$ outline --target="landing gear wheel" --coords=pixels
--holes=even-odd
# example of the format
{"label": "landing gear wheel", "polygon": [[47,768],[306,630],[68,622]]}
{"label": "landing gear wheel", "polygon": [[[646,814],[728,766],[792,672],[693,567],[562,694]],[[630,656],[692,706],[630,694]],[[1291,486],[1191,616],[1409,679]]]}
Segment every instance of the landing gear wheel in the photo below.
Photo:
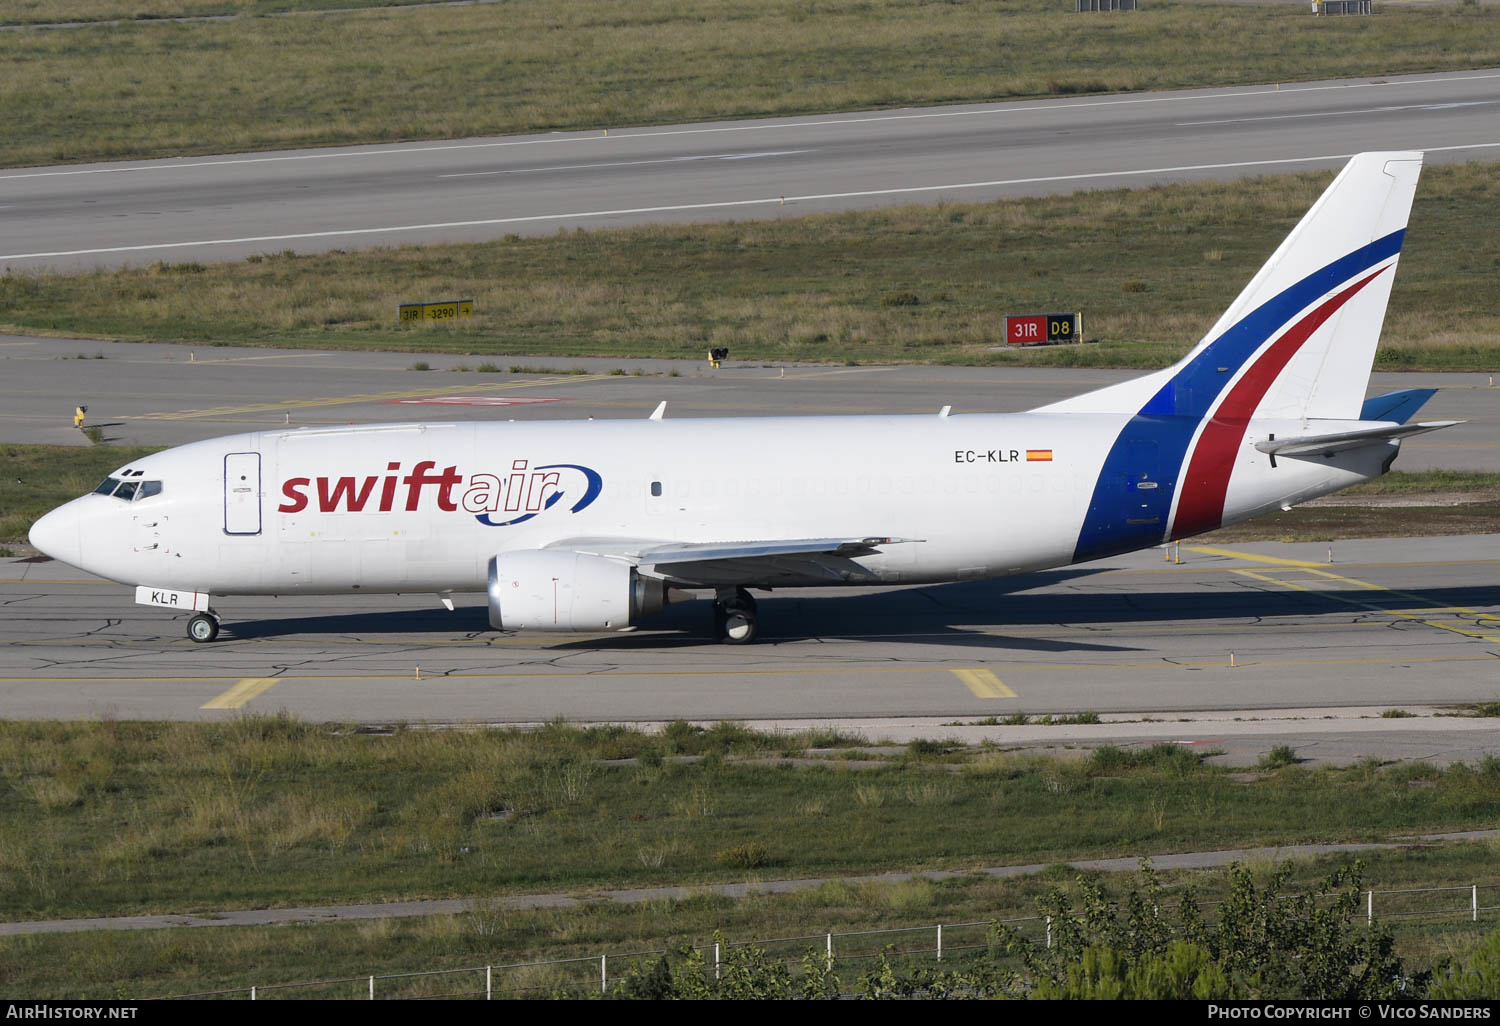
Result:
{"label": "landing gear wheel", "polygon": [[197,643],[205,643],[214,641],[218,635],[220,628],[218,619],[210,615],[200,613],[195,615],[188,621],[187,628],[188,638]]}
{"label": "landing gear wheel", "polygon": [[733,595],[716,599],[714,606],[714,634],[717,641],[727,644],[748,644],[754,641],[758,634],[758,625],[756,601],[744,588],[737,588]]}

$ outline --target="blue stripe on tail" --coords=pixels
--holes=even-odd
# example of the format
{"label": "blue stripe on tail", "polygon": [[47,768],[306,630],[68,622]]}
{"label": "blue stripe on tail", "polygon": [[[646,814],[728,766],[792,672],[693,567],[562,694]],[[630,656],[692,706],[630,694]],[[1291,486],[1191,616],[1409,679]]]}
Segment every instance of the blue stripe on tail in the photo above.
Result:
{"label": "blue stripe on tail", "polygon": [[1092,560],[1160,543],[1165,537],[1178,479],[1197,428],[1242,366],[1303,309],[1357,275],[1401,251],[1404,227],[1315,271],[1262,304],[1213,340],[1155,394],[1122,429],[1102,467],[1075,549],[1073,562]]}

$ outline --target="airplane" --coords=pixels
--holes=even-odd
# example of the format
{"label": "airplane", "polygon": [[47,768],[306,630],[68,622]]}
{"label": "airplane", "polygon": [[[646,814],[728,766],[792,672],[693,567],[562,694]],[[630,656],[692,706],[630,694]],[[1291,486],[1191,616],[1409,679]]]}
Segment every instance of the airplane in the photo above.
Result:
{"label": "airplane", "polygon": [[191,612],[186,633],[196,643],[215,640],[221,621],[210,601],[222,596],[433,592],[450,611],[454,592],[486,592],[491,626],[498,630],[601,632],[634,629],[684,592],[713,590],[713,637],[728,644],[751,643],[759,633],[754,591],[807,586],[938,583],[1018,574],[1094,560],[1206,532],[1380,476],[1389,469],[1404,438],[1458,422],[1410,422],[1434,389],[1409,389],[1364,399],[1423,158],[1421,151],[1357,154],[1193,350],[1171,367],[1023,413],[665,419],[663,402],[647,420],[421,423],[259,431],[192,443],[138,459],[35,523],[28,539],[42,554],[136,589],[136,602]]}

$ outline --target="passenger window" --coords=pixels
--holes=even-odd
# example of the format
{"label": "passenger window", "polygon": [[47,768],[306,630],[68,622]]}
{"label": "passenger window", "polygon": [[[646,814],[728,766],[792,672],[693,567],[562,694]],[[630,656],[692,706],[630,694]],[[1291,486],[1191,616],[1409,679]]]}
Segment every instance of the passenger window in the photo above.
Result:
{"label": "passenger window", "polygon": [[138,486],[138,482],[131,481],[129,482],[122,482],[118,490],[114,493],[114,497],[119,498],[124,501],[132,501]]}
{"label": "passenger window", "polygon": [[149,480],[141,482],[135,497],[137,501],[146,498],[160,494],[162,490],[162,485],[160,481],[153,481]]}

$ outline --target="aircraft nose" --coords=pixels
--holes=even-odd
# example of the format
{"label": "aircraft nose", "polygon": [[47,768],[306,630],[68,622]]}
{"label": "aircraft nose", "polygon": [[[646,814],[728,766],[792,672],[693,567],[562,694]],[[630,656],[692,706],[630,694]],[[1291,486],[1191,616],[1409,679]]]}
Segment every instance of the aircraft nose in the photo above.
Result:
{"label": "aircraft nose", "polygon": [[29,532],[28,539],[31,545],[44,554],[60,561],[76,566],[81,563],[81,517],[71,502],[46,514],[34,523]]}

